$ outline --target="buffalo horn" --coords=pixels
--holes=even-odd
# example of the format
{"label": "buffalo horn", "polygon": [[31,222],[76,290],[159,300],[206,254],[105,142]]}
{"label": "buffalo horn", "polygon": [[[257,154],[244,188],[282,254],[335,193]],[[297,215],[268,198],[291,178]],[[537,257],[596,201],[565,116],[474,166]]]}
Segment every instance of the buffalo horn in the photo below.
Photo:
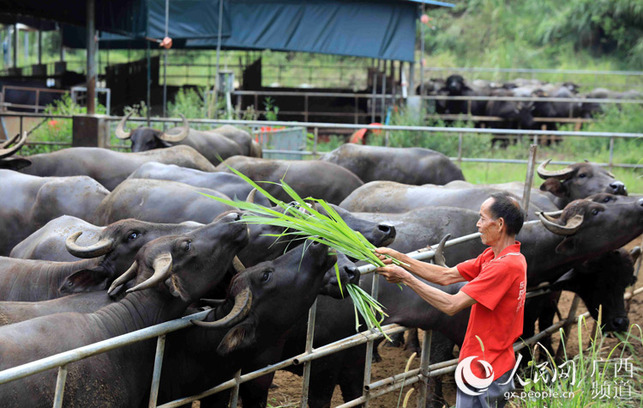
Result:
{"label": "buffalo horn", "polygon": [[124,127],[126,122],[133,113],[134,112],[130,112],[120,121],[115,131],[115,134],[117,138],[122,139],[129,139],[131,135],[131,131],[127,132],[125,132]]}
{"label": "buffalo horn", "polygon": [[154,272],[152,276],[134,287],[127,290],[127,293],[129,293],[149,288],[167,279],[170,274],[172,270],[172,256],[168,251],[159,255],[154,259],[153,264],[153,268]]}
{"label": "buffalo horn", "polygon": [[120,276],[116,279],[112,283],[108,290],[108,294],[111,295],[114,290],[119,286],[123,284],[133,278],[136,273],[138,265],[136,261],[134,261],[130,268]]}
{"label": "buffalo horn", "polygon": [[89,246],[81,246],[76,243],[77,239],[84,232],[78,231],[68,237],[65,243],[67,249],[69,253],[79,258],[91,258],[103,255],[109,252],[113,246],[113,239],[105,238],[94,244]]}
{"label": "buffalo horn", "polygon": [[234,305],[229,314],[221,319],[211,322],[207,322],[199,320],[191,320],[192,323],[198,326],[211,329],[212,328],[220,328],[232,326],[245,318],[250,310],[252,302],[252,295],[250,289],[247,287],[236,295]]}
{"label": "buffalo horn", "polygon": [[444,255],[444,249],[446,241],[452,236],[450,234],[446,234],[442,239],[438,245],[437,249],[435,250],[433,260],[435,264],[445,267],[447,267],[446,262]]}
{"label": "buffalo horn", "polygon": [[164,132],[158,137],[164,141],[172,143],[180,142],[188,136],[189,132],[189,124],[185,116],[179,113],[183,121],[183,130],[176,134],[169,134]]}
{"label": "buffalo horn", "polygon": [[[11,139],[2,144],[2,147],[0,147],[0,158],[8,157],[12,155],[16,152],[21,149],[21,148],[25,143],[27,139],[27,132],[25,131],[20,138],[16,141],[17,136],[15,136]],[[5,147],[10,145],[15,142],[16,142],[13,146],[8,148]]]}
{"label": "buffalo horn", "polygon": [[234,256],[233,261],[233,266],[236,272],[236,273],[240,273],[244,271],[245,271],[246,267],[244,265],[238,257],[239,256]]}
{"label": "buffalo horn", "polygon": [[257,191],[256,187],[255,189],[254,187],[248,195],[245,201],[250,203],[254,203],[255,202],[255,198]]}
{"label": "buffalo horn", "polygon": [[575,170],[569,166],[563,169],[556,171],[549,171],[544,168],[550,163],[551,159],[549,159],[544,162],[540,164],[537,170],[537,174],[543,179],[546,179],[552,177],[562,180],[568,179]]}
{"label": "buffalo horn", "polygon": [[545,228],[554,233],[560,235],[564,235],[566,236],[575,234],[582,224],[584,218],[581,214],[576,214],[567,221],[566,225],[561,225],[555,222],[556,219],[547,214],[542,212],[537,212],[538,215]]}

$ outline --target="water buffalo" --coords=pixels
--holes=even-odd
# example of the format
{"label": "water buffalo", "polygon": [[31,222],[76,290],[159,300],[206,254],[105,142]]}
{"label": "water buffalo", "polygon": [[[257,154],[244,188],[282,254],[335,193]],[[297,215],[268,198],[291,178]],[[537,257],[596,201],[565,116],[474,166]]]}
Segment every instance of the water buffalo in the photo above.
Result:
{"label": "water buffalo", "polygon": [[334,163],[346,168],[358,176],[362,181],[367,182],[377,180],[389,180],[412,185],[433,184],[445,184],[454,180],[464,180],[462,172],[449,158],[438,152],[429,149],[419,148],[402,148],[371,146],[347,143],[324,155],[320,160]]}
{"label": "water buffalo", "polygon": [[[410,185],[389,181],[372,181],[358,188],[341,202],[340,206],[354,212],[375,212],[394,213],[405,212],[415,208],[430,206],[450,206],[478,211],[482,202],[494,192],[503,191],[489,186],[479,187],[471,185],[463,186],[461,181],[453,181],[454,185],[439,186],[430,184],[419,186]],[[542,208],[534,204],[530,204],[530,210],[529,219],[535,219],[531,210],[540,210],[548,211],[557,209],[552,203],[549,208]]]}
{"label": "water buffalo", "polygon": [[115,133],[118,138],[131,141],[131,152],[140,152],[179,145],[190,146],[200,153],[215,165],[229,157],[236,155],[243,155],[257,157],[261,157],[261,148],[246,131],[227,125],[212,130],[204,131],[190,129],[189,124],[183,115],[179,115],[183,118],[183,127],[169,130],[165,132],[148,127],[141,126],[130,132],[124,130],[125,124],[131,113],[121,120],[116,129]]}
{"label": "water buffalo", "polygon": [[602,323],[603,332],[620,331],[626,331],[629,327],[629,321],[624,305],[623,296],[626,288],[634,284],[636,280],[634,273],[634,264],[639,256],[641,251],[640,247],[636,247],[629,252],[622,248],[608,252],[602,256],[585,262],[575,267],[559,278],[553,285],[553,289],[567,290],[578,294],[593,318],[597,321],[599,320],[599,307],[603,313],[600,317]]}
{"label": "water buffalo", "polygon": [[67,214],[92,222],[95,208],[110,193],[105,188],[93,179],[86,176],[68,177],[40,177],[23,174],[10,170],[0,169],[0,190],[3,194],[0,198],[0,227],[3,232],[0,242],[0,255],[8,255],[13,247],[26,237],[56,217]]}
{"label": "water buffalo", "polygon": [[541,178],[545,180],[540,186],[540,190],[548,192],[555,196],[553,200],[557,207],[562,208],[575,199],[584,198],[597,193],[607,193],[617,195],[627,195],[627,190],[623,182],[616,180],[613,174],[595,163],[583,162],[571,164],[562,170],[552,171],[545,168],[551,160],[551,158],[538,166],[537,173]]}
{"label": "water buffalo", "polygon": [[151,222],[173,222],[194,221],[202,223],[207,223],[211,221],[218,215],[233,208],[203,195],[204,194],[230,199],[217,191],[193,186],[179,182],[149,179],[127,179],[117,187],[101,202],[96,211],[96,222],[103,225],[125,218],[134,218]]}
{"label": "water buffalo", "polygon": [[[240,177],[238,175],[225,172],[204,172],[199,170],[181,167],[175,165],[150,162],[144,164],[131,174],[128,178],[138,178],[176,181],[198,187],[206,188],[218,191],[230,197],[245,200],[251,191],[253,187]],[[265,206],[270,204],[269,200],[259,193],[255,195],[254,202]]]}
{"label": "water buffalo", "polygon": [[[436,113],[441,114],[463,114],[470,113],[475,116],[484,115],[486,107],[486,102],[475,100],[470,101],[464,100],[436,100]],[[473,89],[466,84],[462,76],[455,74],[448,77],[443,87],[437,91],[437,95],[456,96],[485,96],[489,94],[477,89]]]}
{"label": "water buffalo", "polygon": [[333,163],[315,160],[274,160],[241,156],[236,156],[227,159],[216,168],[220,171],[231,172],[230,168],[236,169],[258,184],[270,194],[282,201],[288,201],[293,200],[278,184],[282,179],[300,195],[304,198],[311,197],[322,199],[330,203],[337,204],[363,183],[355,174],[345,168]]}
{"label": "water buffalo", "polygon": [[64,262],[67,261],[76,261],[80,259],[66,250],[65,243],[67,237],[82,230],[83,234],[77,240],[77,244],[86,246],[98,242],[100,233],[103,231],[104,227],[100,227],[76,217],[67,215],[63,215],[50,221],[14,246],[9,255],[11,258],[34,259],[47,260]]}
{"label": "water buffalo", "polygon": [[[0,370],[16,366],[48,356],[179,317],[190,304],[216,285],[224,274],[237,250],[247,242],[246,225],[234,221],[240,219],[240,213],[232,213],[211,224],[184,235],[162,237],[147,244],[139,253],[134,264],[109,290],[110,295],[126,289],[127,294],[121,301],[108,305],[92,314],[62,313],[40,317],[0,328],[0,338],[3,346],[0,352]],[[66,406],[107,406],[111,407],[138,406],[147,393],[153,364],[154,340],[148,340],[92,357],[70,365],[63,403]],[[56,370],[49,370],[42,373],[0,385],[0,398],[6,407],[38,407],[52,405],[54,393]]]}
{"label": "water buffalo", "polygon": [[16,152],[13,148],[0,151],[0,168],[18,170],[23,173],[40,176],[70,176],[85,175],[93,178],[106,188],[112,190],[135,170],[144,163],[152,161],[170,164],[174,164],[184,167],[193,168],[204,171],[211,171],[215,169],[214,165],[194,149],[188,146],[175,146],[170,148],[137,153],[125,153],[102,148],[84,147],[78,147],[68,148],[49,153],[45,153],[24,157],[7,157]]}
{"label": "water buffalo", "polygon": [[[324,276],[336,273],[332,267],[336,258],[328,253],[328,247],[309,241],[273,260],[263,262],[240,273],[233,278],[226,303],[214,309],[205,320],[212,320],[228,314],[233,305],[232,296],[243,290],[249,290],[252,295],[252,305],[246,317],[228,329],[197,327],[173,333],[168,336],[161,380],[159,403],[195,394],[203,391],[233,377],[235,372],[243,367],[261,367],[275,361],[266,360],[266,356],[275,354],[270,350],[281,347],[280,339],[295,321],[306,315],[324,284]],[[227,400],[225,393],[201,400],[202,406],[210,406],[216,401]],[[286,299],[289,307],[282,307]]]}

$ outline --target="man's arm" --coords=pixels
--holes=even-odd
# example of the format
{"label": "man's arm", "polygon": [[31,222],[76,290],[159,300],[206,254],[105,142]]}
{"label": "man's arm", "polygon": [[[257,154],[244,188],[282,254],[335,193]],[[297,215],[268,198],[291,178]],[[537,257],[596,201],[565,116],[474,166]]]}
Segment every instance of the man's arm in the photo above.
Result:
{"label": "man's arm", "polygon": [[[464,309],[476,303],[476,300],[472,298],[467,294],[461,291],[453,295],[449,294],[431,286],[421,281],[411,274],[400,267],[395,265],[390,265],[377,268],[376,271],[384,276],[389,282],[396,283],[403,283],[417,293],[423,299],[434,307],[450,316],[452,316]],[[445,269],[456,269],[454,268],[442,268]]]}
{"label": "man's arm", "polygon": [[410,272],[428,281],[441,285],[446,285],[467,280],[458,272],[457,267],[444,267],[417,260],[390,248],[384,247],[376,249],[376,254],[378,254],[385,264],[390,264],[393,262],[383,255],[387,255],[396,259],[408,265],[403,267]]}

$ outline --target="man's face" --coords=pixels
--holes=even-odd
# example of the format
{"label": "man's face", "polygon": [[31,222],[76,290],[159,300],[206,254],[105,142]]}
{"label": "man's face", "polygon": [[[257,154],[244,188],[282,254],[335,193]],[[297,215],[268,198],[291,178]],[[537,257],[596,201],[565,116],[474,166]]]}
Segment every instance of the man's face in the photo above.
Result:
{"label": "man's face", "polygon": [[500,219],[494,219],[490,208],[493,203],[493,198],[490,198],[483,202],[480,209],[480,217],[476,225],[476,226],[481,234],[482,243],[489,246],[493,246],[501,237]]}

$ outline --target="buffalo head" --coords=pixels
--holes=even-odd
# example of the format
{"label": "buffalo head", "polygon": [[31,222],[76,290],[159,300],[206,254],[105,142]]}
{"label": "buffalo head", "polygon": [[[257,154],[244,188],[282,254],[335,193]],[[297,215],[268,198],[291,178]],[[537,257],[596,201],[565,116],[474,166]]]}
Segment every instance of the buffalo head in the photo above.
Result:
{"label": "buffalo head", "polygon": [[557,253],[569,255],[571,261],[580,253],[595,253],[597,256],[612,249],[618,248],[626,244],[643,233],[643,198],[621,197],[617,202],[598,203],[588,199],[582,199],[576,200],[567,205],[563,210],[555,212],[538,214],[544,226],[551,232],[564,237],[555,249]]}
{"label": "buffalo head", "polygon": [[183,128],[174,128],[167,132],[163,132],[159,130],[142,126],[132,131],[125,131],[124,128],[126,122],[132,114],[130,111],[119,123],[115,131],[115,135],[120,139],[124,140],[129,139],[131,142],[131,148],[132,152],[140,152],[160,148],[170,147],[184,140],[189,134],[190,129],[188,121],[181,113],[180,115],[183,121]]}
{"label": "buffalo head", "polygon": [[620,195],[627,195],[627,190],[624,183],[615,179],[614,175],[608,171],[594,163],[584,162],[572,164],[563,169],[555,171],[546,170],[546,167],[552,159],[549,159],[541,164],[538,168],[537,172],[540,177],[546,181],[540,186],[540,190],[549,192],[559,198],[559,202],[557,204],[561,207],[574,200],[584,198],[597,193],[606,193]]}
{"label": "buffalo head", "polygon": [[147,243],[139,251],[132,266],[122,275],[112,283],[108,291],[109,295],[115,295],[123,286],[129,292],[161,287],[170,294],[187,302],[195,301],[222,280],[235,255],[248,241],[248,234],[246,225],[240,222],[241,213],[232,211],[224,214],[214,222],[182,235],[163,236]]}

